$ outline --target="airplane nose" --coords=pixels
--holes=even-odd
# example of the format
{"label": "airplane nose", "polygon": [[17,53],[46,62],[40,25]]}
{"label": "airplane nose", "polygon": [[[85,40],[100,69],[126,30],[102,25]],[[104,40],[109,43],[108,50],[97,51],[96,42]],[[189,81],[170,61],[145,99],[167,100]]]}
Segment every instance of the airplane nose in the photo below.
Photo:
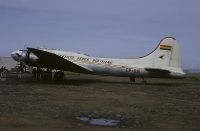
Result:
{"label": "airplane nose", "polygon": [[12,52],[11,55],[12,58],[15,58],[16,56],[15,52]]}
{"label": "airplane nose", "polygon": [[13,52],[12,51],[11,56],[15,61],[16,59],[16,57],[15,52]]}
{"label": "airplane nose", "polygon": [[14,56],[15,52],[13,52],[12,51],[11,56]]}
{"label": "airplane nose", "polygon": [[14,60],[19,61],[19,57],[20,57],[18,53],[15,51],[11,53],[11,56]]}
{"label": "airplane nose", "polygon": [[12,51],[11,55],[12,59],[14,55]]}

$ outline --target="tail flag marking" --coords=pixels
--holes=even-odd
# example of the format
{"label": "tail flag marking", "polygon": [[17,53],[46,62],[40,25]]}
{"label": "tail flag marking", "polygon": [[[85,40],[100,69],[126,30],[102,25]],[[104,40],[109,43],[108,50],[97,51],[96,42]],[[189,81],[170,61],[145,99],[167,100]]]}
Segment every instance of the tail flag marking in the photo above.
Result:
{"label": "tail flag marking", "polygon": [[172,50],[172,46],[168,45],[160,45],[160,49],[163,50],[167,50],[171,51]]}

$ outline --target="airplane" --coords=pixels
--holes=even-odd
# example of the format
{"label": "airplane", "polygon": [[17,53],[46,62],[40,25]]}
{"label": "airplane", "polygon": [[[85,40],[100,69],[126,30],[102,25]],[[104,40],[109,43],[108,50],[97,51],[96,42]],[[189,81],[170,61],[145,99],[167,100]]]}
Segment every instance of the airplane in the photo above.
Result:
{"label": "airplane", "polygon": [[146,77],[159,78],[184,78],[186,74],[183,71],[181,67],[179,46],[176,39],[173,37],[166,37],[161,40],[156,48],[150,53],[144,56],[136,58],[123,59],[113,58],[105,58],[91,57],[87,55],[79,53],[72,52],[68,52],[60,50],[41,48],[33,48],[29,47],[25,50],[18,50],[11,53],[13,59],[19,62],[23,62],[30,66],[57,70],[74,72],[81,73],[99,75],[105,75],[125,77],[129,77],[131,82],[135,82],[135,78],[140,77],[142,78],[143,82],[147,82],[143,79]]}

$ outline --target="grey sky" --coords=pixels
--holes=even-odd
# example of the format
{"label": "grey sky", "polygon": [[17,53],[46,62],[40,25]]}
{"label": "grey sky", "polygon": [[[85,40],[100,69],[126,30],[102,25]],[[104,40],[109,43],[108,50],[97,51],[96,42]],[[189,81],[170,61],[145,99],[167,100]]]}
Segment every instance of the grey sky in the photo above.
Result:
{"label": "grey sky", "polygon": [[39,47],[45,47],[65,50],[86,53],[95,56],[129,58],[144,55],[150,52],[159,42],[164,36],[172,36],[176,37],[181,46],[182,60],[182,66],[185,68],[200,68],[200,55],[199,50],[200,46],[199,42],[200,30],[200,7],[199,9],[200,1],[198,0],[0,0],[0,56],[9,56],[10,52],[14,50],[24,48],[24,46]]}

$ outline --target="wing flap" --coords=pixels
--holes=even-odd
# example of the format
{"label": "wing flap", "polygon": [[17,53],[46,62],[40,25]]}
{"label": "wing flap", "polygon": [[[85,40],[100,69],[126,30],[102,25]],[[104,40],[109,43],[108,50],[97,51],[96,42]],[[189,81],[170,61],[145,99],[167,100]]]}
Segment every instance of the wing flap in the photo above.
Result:
{"label": "wing flap", "polygon": [[39,58],[37,64],[39,66],[44,68],[48,68],[62,70],[74,72],[83,73],[91,73],[91,71],[89,69],[85,68],[82,66],[76,64],[68,60],[67,60],[56,54],[45,51],[40,49],[32,48],[27,48],[28,50],[29,51],[33,53]]}

